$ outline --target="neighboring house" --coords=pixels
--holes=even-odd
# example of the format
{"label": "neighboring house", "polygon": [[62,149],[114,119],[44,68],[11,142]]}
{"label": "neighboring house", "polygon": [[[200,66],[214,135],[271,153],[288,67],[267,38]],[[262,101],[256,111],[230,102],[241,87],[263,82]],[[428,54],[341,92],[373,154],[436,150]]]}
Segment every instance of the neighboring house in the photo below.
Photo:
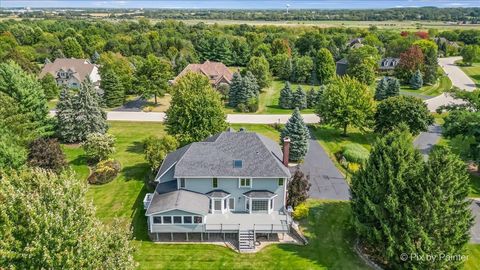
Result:
{"label": "neighboring house", "polygon": [[288,214],[286,204],[287,184],[291,175],[288,168],[288,145],[284,154],[276,142],[256,133],[243,131],[227,131],[212,136],[201,142],[196,142],[185,146],[167,155],[155,179],[157,185],[154,193],[147,194],[144,200],[149,236],[154,241],[165,239],[172,240],[181,233],[182,240],[206,240],[214,236],[230,237],[241,251],[254,250],[257,236],[276,236],[290,232],[291,219]]}
{"label": "neighboring house", "polygon": [[88,77],[91,81],[97,89],[100,83],[100,76],[98,70],[98,66],[91,63],[86,59],[62,58],[58,58],[52,63],[46,63],[43,68],[39,76],[40,78],[44,77],[48,73],[52,74],[56,80],[58,85],[63,86],[74,88],[78,88],[83,81]]}
{"label": "neighboring house", "polygon": [[212,62],[207,60],[202,64],[189,64],[175,79],[170,82],[174,84],[179,78],[180,78],[189,72],[193,72],[202,74],[206,76],[209,80],[212,86],[216,88],[222,83],[230,85],[233,77],[233,74],[227,66],[220,62]]}
{"label": "neighboring house", "polygon": [[346,43],[347,47],[354,49],[356,49],[364,46],[363,44],[364,38],[354,38],[350,40]]}
{"label": "neighboring house", "polygon": [[[389,73],[393,71],[396,67],[399,64],[400,60],[399,58],[394,58],[388,57],[381,59],[378,63],[378,71],[381,72]],[[344,58],[336,62],[336,73],[338,76],[342,76],[346,74],[347,72],[348,66],[348,62],[346,58]]]}

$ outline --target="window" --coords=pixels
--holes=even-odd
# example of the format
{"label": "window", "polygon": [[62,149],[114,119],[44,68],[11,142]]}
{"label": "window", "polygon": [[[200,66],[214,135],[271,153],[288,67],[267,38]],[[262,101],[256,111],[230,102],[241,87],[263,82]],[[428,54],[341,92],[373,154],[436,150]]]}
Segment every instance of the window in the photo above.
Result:
{"label": "window", "polygon": [[252,182],[250,178],[240,178],[239,183],[239,187],[243,188],[247,187],[251,187],[251,182]]}
{"label": "window", "polygon": [[194,223],[197,224],[202,223],[202,216],[194,216]]}
{"label": "window", "polygon": [[284,184],[284,179],[283,178],[279,178],[278,180],[278,184],[279,186],[283,186]]}
{"label": "window", "polygon": [[176,224],[181,224],[182,222],[182,217],[180,216],[174,216],[173,219],[173,223]]}
{"label": "window", "polygon": [[180,188],[185,188],[185,178],[180,178]]}
{"label": "window", "polygon": [[192,217],[190,216],[184,216],[183,219],[183,223],[186,224],[192,224]]}
{"label": "window", "polygon": [[215,200],[214,203],[214,210],[216,210],[221,211],[222,209],[221,205],[222,201],[220,200]]}
{"label": "window", "polygon": [[252,203],[252,211],[268,211],[268,200],[253,200]]}
{"label": "window", "polygon": [[233,167],[236,168],[242,168],[243,166],[243,161],[241,160],[234,160],[233,163]]}
{"label": "window", "polygon": [[235,199],[233,198],[229,198],[229,208],[230,210],[234,210],[235,208]]}
{"label": "window", "polygon": [[172,222],[172,217],[170,216],[164,216],[163,219],[163,223],[166,224],[171,224]]}
{"label": "window", "polygon": [[153,223],[156,224],[162,224],[162,217],[158,216],[160,217],[153,217]]}
{"label": "window", "polygon": [[218,179],[217,178],[213,178],[212,181],[212,186],[213,188],[217,188],[218,186]]}

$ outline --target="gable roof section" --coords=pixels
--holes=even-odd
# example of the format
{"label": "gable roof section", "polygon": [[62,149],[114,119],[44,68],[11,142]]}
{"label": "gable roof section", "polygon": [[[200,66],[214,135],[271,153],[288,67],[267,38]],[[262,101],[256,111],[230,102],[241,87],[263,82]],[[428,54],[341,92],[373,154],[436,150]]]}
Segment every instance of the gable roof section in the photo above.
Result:
{"label": "gable roof section", "polygon": [[220,62],[212,62],[207,60],[202,64],[191,64],[187,65],[173,81],[174,83],[180,78],[185,75],[189,72],[193,72],[200,73],[208,77],[211,84],[215,85],[222,81],[222,80],[226,81],[230,83],[233,77],[233,74],[227,66]]}
{"label": "gable roof section", "polygon": [[160,213],[172,210],[180,210],[196,214],[204,215],[209,212],[209,205],[210,199],[206,195],[199,193],[181,189],[174,191],[162,194],[155,192],[146,213],[147,216],[157,213]]}
{"label": "gable roof section", "polygon": [[82,83],[86,77],[90,75],[95,67],[95,65],[90,63],[87,59],[62,58],[57,58],[53,63],[46,63],[38,77],[42,78],[48,73],[49,73],[56,77],[59,70],[63,70],[66,71],[70,70],[73,72],[73,76]]}
{"label": "gable roof section", "polygon": [[[264,178],[290,177],[290,172],[281,162],[283,156],[279,145],[267,138],[252,132],[223,132],[210,137],[205,140],[206,141],[193,143],[170,154],[166,158],[159,171],[160,176],[170,168],[174,169],[174,178],[189,177],[251,177]],[[242,168],[234,168],[233,163],[234,160],[242,160]]]}

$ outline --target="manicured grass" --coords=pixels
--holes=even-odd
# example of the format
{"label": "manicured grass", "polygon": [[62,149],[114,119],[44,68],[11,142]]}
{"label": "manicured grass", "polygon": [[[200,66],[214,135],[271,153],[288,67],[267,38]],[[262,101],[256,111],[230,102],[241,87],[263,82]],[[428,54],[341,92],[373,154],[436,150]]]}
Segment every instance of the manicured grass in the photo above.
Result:
{"label": "manicured grass", "polygon": [[325,150],[329,156],[336,166],[343,174],[348,176],[345,169],[340,164],[335,157],[335,153],[342,151],[344,146],[350,143],[358,143],[370,151],[371,147],[377,136],[377,135],[371,131],[362,132],[358,129],[350,128],[347,131],[347,136],[342,136],[342,130],[334,128],[330,126],[321,125],[312,125],[311,128],[312,133],[315,138]]}
{"label": "manicured grass", "polygon": [[416,90],[407,85],[402,86],[401,88],[401,92],[405,92],[415,94],[413,95],[430,96],[437,96],[441,94],[446,91],[450,90],[452,87],[452,83],[450,79],[446,75],[442,75],[437,82],[433,85],[428,85]]}
{"label": "manicured grass", "polygon": [[271,245],[255,254],[239,254],[223,247],[211,245],[176,245],[145,243],[139,244],[135,259],[140,262],[140,269],[162,269],[166,268],[173,269],[369,269],[357,256],[352,249],[354,240],[354,236],[350,224],[350,208],[347,202],[309,201],[310,213],[307,219],[301,223],[310,242],[307,246],[301,246],[285,244]]}
{"label": "manicured grass", "polygon": [[480,244],[470,244],[467,246],[468,250],[467,254],[468,258],[464,266],[464,269],[467,270],[471,270],[478,269],[480,264]]}
{"label": "manicured grass", "polygon": [[166,112],[170,106],[170,104],[172,97],[170,94],[166,94],[162,97],[157,97],[157,104],[155,104],[155,100],[154,98],[150,98],[147,102],[146,106],[142,109],[145,111],[162,112]]}
{"label": "manicured grass", "polygon": [[478,88],[480,88],[480,63],[475,63],[471,66],[460,66],[461,69],[476,83]]}
{"label": "manicured grass", "polygon": [[[269,87],[263,89],[259,96],[259,107],[256,114],[291,114],[293,110],[287,109],[282,109],[278,104],[279,99],[281,90],[284,86],[285,82],[278,80],[274,80]],[[312,88],[312,86],[307,84],[299,84],[291,83],[291,87],[293,91],[297,90],[298,86],[301,86],[304,91],[307,92]],[[225,111],[228,113],[240,113],[231,108],[226,106]],[[314,109],[304,109],[301,113],[314,113]],[[318,91],[319,86],[314,87]]]}
{"label": "manicured grass", "polygon": [[58,99],[54,99],[49,101],[48,100],[47,105],[48,109],[51,110],[56,109],[57,103],[58,103]]}
{"label": "manicured grass", "polygon": [[231,124],[230,126],[236,130],[240,130],[240,128],[243,128],[247,130],[245,131],[256,132],[265,136],[273,140],[274,141],[279,141],[280,135],[280,130],[275,129],[273,125],[269,125],[249,124]]}

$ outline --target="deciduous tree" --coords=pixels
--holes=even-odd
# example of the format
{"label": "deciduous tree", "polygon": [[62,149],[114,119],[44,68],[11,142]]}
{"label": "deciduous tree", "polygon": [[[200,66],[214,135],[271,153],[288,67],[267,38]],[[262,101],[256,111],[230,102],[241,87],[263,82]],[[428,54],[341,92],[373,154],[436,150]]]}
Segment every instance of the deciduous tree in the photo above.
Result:
{"label": "deciduous tree", "polygon": [[55,139],[38,138],[30,143],[28,149],[28,162],[29,166],[38,167],[44,169],[51,170],[57,173],[61,172],[68,164],[64,153],[58,141]]}
{"label": "deciduous tree", "polygon": [[255,56],[250,59],[250,60],[247,65],[246,70],[251,72],[255,77],[257,80],[258,85],[262,88],[269,86],[272,80],[269,68],[269,64],[266,58],[262,56]]}
{"label": "deciduous tree", "polygon": [[45,95],[46,100],[50,100],[58,98],[59,92],[60,91],[56,81],[54,77],[49,73],[47,73],[40,81],[41,84]]}
{"label": "deciduous tree", "polygon": [[175,137],[168,135],[161,137],[151,136],[144,140],[144,152],[145,158],[149,164],[151,169],[152,173],[156,173],[160,167],[167,154],[174,151],[178,148],[179,144]]}
{"label": "deciduous tree", "polygon": [[292,209],[296,207],[307,200],[309,196],[308,193],[311,185],[309,182],[309,175],[305,175],[298,166],[288,185],[287,204],[288,206],[292,206]]}
{"label": "deciduous tree", "polygon": [[151,53],[137,70],[135,75],[136,77],[136,87],[141,94],[146,98],[155,97],[155,104],[157,104],[157,97],[165,94],[169,86],[168,81],[173,76],[172,67],[169,61],[159,58],[152,54]]}
{"label": "deciduous tree", "polygon": [[320,84],[325,84],[329,82],[335,75],[336,66],[335,63],[334,59],[331,53],[328,49],[324,48],[322,48],[316,53],[315,68],[317,79]]}

